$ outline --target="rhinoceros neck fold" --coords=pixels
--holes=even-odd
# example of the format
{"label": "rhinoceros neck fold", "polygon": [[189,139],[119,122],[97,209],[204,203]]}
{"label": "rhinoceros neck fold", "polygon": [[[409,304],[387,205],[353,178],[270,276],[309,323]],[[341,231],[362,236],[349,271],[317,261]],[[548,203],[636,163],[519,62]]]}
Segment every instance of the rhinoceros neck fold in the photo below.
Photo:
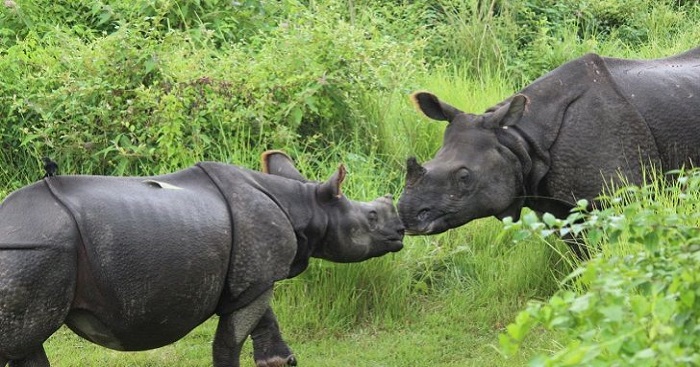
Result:
{"label": "rhinoceros neck fold", "polygon": [[538,186],[540,181],[544,176],[549,168],[550,160],[549,154],[538,145],[536,140],[525,131],[516,126],[502,130],[498,136],[499,142],[513,153],[519,160],[522,168],[523,196],[525,197],[538,195]]}
{"label": "rhinoceros neck fold", "polygon": [[[272,225],[278,225],[269,214],[277,213],[277,220],[282,221],[293,231],[294,239],[294,253],[289,258],[288,272],[282,278],[293,277],[305,270],[309,259],[314,250],[315,244],[308,239],[313,238],[321,238],[325,232],[325,223],[319,210],[314,209],[317,205],[314,193],[315,184],[300,182],[295,180],[245,169],[220,163],[204,162],[197,165],[204,170],[217,182],[225,196],[232,196],[226,191],[231,191],[230,185],[247,186],[247,195],[251,195],[263,197],[275,207],[259,211],[258,218],[248,218],[247,220],[267,222]],[[228,182],[226,178],[217,179],[216,176],[229,177]],[[226,171],[223,175],[217,172]],[[229,201],[237,199],[229,197]]]}
{"label": "rhinoceros neck fold", "polygon": [[292,226],[296,239],[296,253],[290,267],[288,278],[296,277],[308,267],[309,260],[315,252],[319,239],[326,238],[327,223],[328,221],[323,211],[319,207],[315,194],[317,184],[312,182],[301,182],[293,179],[251,171],[251,177],[254,181],[257,188],[277,204],[285,213],[289,222]]}

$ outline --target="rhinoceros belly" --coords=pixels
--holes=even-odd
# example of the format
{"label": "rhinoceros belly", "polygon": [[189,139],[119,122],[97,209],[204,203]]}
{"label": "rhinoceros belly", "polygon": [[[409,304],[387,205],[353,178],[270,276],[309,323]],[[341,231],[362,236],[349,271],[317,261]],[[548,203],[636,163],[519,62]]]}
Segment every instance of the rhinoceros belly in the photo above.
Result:
{"label": "rhinoceros belly", "polygon": [[72,211],[80,231],[83,244],[79,251],[78,284],[74,301],[66,323],[76,333],[98,344],[117,350],[144,350],[163,346],[180,338],[213,314],[225,283],[231,248],[231,231],[228,210],[218,190],[196,168],[150,179],[82,176],[57,177],[52,186],[57,196]]}

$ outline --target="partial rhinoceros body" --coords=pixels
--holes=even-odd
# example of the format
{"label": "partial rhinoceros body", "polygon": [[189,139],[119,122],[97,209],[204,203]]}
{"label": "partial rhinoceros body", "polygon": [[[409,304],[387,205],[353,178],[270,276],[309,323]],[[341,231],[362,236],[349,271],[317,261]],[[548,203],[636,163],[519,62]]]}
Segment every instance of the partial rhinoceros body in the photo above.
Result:
{"label": "partial rhinoceros body", "polygon": [[[249,334],[253,334],[258,364],[274,361],[280,365],[293,361],[291,353],[281,339],[269,302],[273,283],[303,271],[310,256],[338,255],[331,260],[343,262],[359,261],[400,249],[403,230],[389,198],[381,198],[369,203],[351,202],[340,194],[341,173],[322,184],[302,182],[218,163],[206,162],[176,173],[152,177],[61,176],[50,177],[10,194],[0,208],[0,364],[49,366],[41,344],[64,323],[81,336],[95,343],[117,350],[142,350],[156,348],[176,341],[214,314],[221,315],[214,344],[214,366],[237,366],[241,343]],[[364,244],[327,237],[334,232],[366,232],[368,237]],[[376,214],[363,218],[367,208]],[[368,224],[378,216],[380,223]],[[344,208],[343,214],[337,215],[338,208]]]}
{"label": "partial rhinoceros body", "polygon": [[474,219],[489,216],[518,218],[523,206],[564,217],[579,199],[594,200],[606,185],[623,177],[631,184],[642,184],[645,169],[653,165],[664,171],[700,163],[700,47],[677,56],[655,60],[630,60],[610,58],[589,54],[565,64],[538,79],[518,93],[479,115],[465,113],[427,92],[414,93],[413,99],[419,109],[431,119],[449,121],[442,146],[433,159],[421,165],[414,159],[409,159],[405,190],[399,201],[399,213],[409,232],[416,234],[434,234],[463,225]]}

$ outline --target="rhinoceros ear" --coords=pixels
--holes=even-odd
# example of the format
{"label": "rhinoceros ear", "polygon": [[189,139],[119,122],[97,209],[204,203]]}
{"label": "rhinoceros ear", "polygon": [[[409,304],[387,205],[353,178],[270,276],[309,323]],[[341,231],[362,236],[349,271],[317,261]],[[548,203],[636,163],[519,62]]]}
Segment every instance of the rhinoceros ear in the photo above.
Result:
{"label": "rhinoceros ear", "polygon": [[268,150],[261,154],[261,166],[262,172],[288,178],[303,182],[307,182],[308,180],[302,176],[300,172],[296,169],[292,160],[287,154],[279,150]]}
{"label": "rhinoceros ear", "polygon": [[340,164],[336,172],[326,181],[319,186],[318,191],[319,199],[323,202],[327,202],[342,197],[342,192],[341,187],[346,175],[346,170],[343,164]]}
{"label": "rhinoceros ear", "polygon": [[501,128],[515,125],[521,118],[526,108],[528,101],[527,97],[522,94],[518,94],[512,97],[510,102],[499,107],[489,116],[485,122],[485,127],[494,128]]}
{"label": "rhinoceros ear", "polygon": [[456,115],[464,112],[446,103],[439,100],[438,97],[433,94],[426,92],[416,92],[411,95],[411,100],[418,110],[431,119],[442,121],[452,121]]}

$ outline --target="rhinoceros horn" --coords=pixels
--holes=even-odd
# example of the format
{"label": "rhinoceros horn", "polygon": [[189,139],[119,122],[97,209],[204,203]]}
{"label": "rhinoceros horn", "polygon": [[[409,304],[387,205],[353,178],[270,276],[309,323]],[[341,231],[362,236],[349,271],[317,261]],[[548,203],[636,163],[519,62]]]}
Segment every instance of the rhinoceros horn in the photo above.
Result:
{"label": "rhinoceros horn", "polygon": [[406,185],[409,186],[415,183],[419,179],[426,173],[426,169],[420,165],[415,157],[408,157],[407,162]]}

